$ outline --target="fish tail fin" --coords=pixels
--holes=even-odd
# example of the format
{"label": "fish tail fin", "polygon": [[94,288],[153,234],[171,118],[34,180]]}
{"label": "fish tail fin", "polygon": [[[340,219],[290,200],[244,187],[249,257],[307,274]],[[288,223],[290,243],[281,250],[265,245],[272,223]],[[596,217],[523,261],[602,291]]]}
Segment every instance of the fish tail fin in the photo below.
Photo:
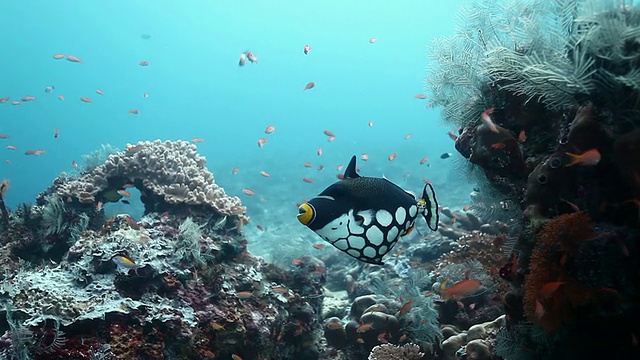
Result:
{"label": "fish tail fin", "polygon": [[564,167],[567,167],[572,166],[578,164],[582,160],[580,155],[575,154],[567,152],[564,154],[567,154],[571,158],[570,162],[564,165]]}
{"label": "fish tail fin", "polygon": [[436,195],[434,190],[431,184],[427,183],[423,190],[421,199],[417,202],[422,214],[426,221],[428,226],[432,231],[436,231],[438,227],[439,218],[438,205]]}

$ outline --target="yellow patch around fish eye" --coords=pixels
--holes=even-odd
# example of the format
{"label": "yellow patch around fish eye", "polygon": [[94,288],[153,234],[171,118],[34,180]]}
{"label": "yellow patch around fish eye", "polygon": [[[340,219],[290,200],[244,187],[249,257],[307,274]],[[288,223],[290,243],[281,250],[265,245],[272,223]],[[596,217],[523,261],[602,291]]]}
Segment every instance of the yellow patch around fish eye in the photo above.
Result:
{"label": "yellow patch around fish eye", "polygon": [[311,222],[314,217],[314,213],[313,209],[308,203],[304,203],[298,207],[298,212],[297,218],[303,225],[307,225]]}

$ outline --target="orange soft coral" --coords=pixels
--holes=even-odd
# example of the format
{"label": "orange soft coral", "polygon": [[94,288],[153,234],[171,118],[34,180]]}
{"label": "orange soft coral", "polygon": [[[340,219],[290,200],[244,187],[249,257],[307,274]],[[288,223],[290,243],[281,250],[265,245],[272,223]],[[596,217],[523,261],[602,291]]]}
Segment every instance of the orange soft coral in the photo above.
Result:
{"label": "orange soft coral", "polygon": [[[598,234],[593,229],[593,223],[585,212],[577,212],[556,217],[545,224],[537,234],[537,242],[532,254],[529,267],[530,271],[525,280],[524,289],[524,310],[529,320],[542,326],[548,330],[553,330],[559,325],[572,317],[573,308],[577,305],[586,301],[591,290],[565,274],[564,265],[578,243],[591,239]],[[548,294],[541,294],[540,290],[547,284],[560,281],[564,284]]]}

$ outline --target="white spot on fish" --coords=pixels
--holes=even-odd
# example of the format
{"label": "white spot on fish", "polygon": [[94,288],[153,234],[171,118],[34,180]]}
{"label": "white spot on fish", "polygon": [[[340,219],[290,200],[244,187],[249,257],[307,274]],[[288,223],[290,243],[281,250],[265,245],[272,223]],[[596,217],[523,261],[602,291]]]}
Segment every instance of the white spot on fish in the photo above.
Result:
{"label": "white spot on fish", "polygon": [[365,245],[365,241],[364,238],[356,236],[350,236],[348,239],[349,247],[357,249],[363,249]]}
{"label": "white spot on fish", "polygon": [[333,243],[332,244],[337,248],[344,251],[345,250],[349,247],[348,246],[347,240],[343,239],[341,239]]}
{"label": "white spot on fish", "polygon": [[352,256],[357,258],[361,256],[361,254],[360,252],[353,249],[350,249],[346,251],[348,254]]}
{"label": "white spot on fish", "polygon": [[375,246],[380,246],[384,240],[384,235],[382,231],[376,226],[373,226],[367,230],[366,235],[366,236],[370,243],[374,245]]}
{"label": "white spot on fish", "polygon": [[381,246],[378,250],[378,254],[381,256],[385,255],[387,252],[388,251],[388,247],[386,246]]}
{"label": "white spot on fish", "polygon": [[364,256],[365,256],[368,258],[375,258],[377,255],[375,248],[370,246],[367,246],[363,251]]}
{"label": "white spot on fish", "polygon": [[403,225],[406,219],[406,211],[403,207],[399,207],[396,211],[395,216],[395,218],[398,224]]}
{"label": "white spot on fish", "polygon": [[382,209],[377,211],[376,215],[376,219],[379,224],[384,227],[387,227],[392,223],[393,219],[392,215],[386,210]]}
{"label": "white spot on fish", "polygon": [[412,205],[409,209],[409,216],[412,218],[416,217],[417,213],[417,207],[416,205]]}
{"label": "white spot on fish", "polygon": [[399,231],[397,227],[392,227],[387,233],[386,241],[390,243],[396,240],[398,236]]}

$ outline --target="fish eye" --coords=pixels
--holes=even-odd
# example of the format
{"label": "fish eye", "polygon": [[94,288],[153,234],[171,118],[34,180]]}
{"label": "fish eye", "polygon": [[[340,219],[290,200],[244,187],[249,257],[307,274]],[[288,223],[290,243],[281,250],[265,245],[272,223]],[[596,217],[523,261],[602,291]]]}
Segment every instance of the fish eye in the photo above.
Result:
{"label": "fish eye", "polygon": [[542,185],[546,184],[548,182],[548,178],[547,175],[543,174],[539,174],[537,177],[537,182]]}
{"label": "fish eye", "polygon": [[308,203],[304,203],[298,207],[298,213],[297,218],[302,225],[307,225],[311,223],[315,217],[314,211],[313,207],[309,204]]}
{"label": "fish eye", "polygon": [[298,214],[304,214],[308,211],[303,207],[302,206],[298,207]]}

